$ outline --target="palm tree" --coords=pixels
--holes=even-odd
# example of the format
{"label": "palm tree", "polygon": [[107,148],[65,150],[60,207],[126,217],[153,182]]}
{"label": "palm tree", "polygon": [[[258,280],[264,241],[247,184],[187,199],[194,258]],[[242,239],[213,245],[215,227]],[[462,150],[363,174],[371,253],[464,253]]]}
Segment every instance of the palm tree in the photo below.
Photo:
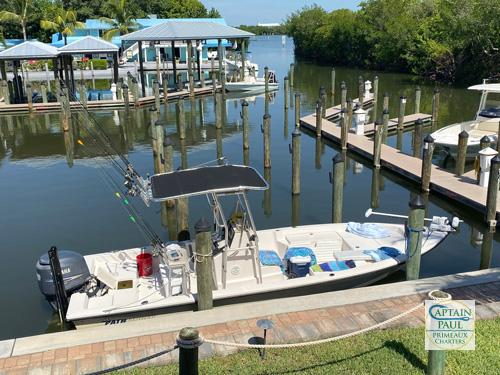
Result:
{"label": "palm tree", "polygon": [[0,22],[15,22],[20,23],[22,29],[24,41],[28,40],[27,39],[26,28],[29,14],[28,14],[31,9],[32,4],[32,0],[13,0],[9,2],[10,4],[11,11],[5,10],[0,11]]}
{"label": "palm tree", "polygon": [[56,13],[55,17],[51,20],[41,20],[40,25],[42,29],[54,31],[60,33],[64,38],[64,44],[67,45],[67,37],[73,34],[75,29],[84,28],[85,24],[81,22],[77,21],[77,15],[76,11],[70,10],[59,9]]}
{"label": "palm tree", "polygon": [[112,18],[104,17],[99,17],[100,21],[110,25],[110,29],[109,27],[103,35],[103,39],[110,41],[114,36],[120,35],[124,35],[128,33],[133,29],[137,27],[137,24],[133,16],[127,8],[126,4],[126,0],[108,0],[107,6],[109,13]]}

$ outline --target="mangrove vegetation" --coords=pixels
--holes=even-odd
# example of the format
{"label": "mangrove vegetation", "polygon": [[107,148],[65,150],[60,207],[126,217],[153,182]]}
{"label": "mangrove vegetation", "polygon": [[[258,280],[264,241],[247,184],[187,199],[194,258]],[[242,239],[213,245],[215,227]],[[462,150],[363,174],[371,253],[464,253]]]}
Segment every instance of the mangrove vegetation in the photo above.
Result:
{"label": "mangrove vegetation", "polygon": [[294,38],[296,56],[324,63],[364,68],[368,69],[407,72],[427,77],[436,80],[450,82],[454,81],[475,82],[485,78],[499,75],[500,67],[500,1],[496,0],[368,0],[361,3],[357,11],[342,9],[329,12],[316,5],[306,7],[290,15],[286,23],[287,33]]}

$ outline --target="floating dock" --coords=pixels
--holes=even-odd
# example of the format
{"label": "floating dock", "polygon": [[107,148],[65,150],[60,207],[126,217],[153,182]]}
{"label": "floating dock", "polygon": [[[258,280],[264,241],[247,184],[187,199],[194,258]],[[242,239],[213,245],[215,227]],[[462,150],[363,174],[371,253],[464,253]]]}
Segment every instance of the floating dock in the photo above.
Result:
{"label": "floating dock", "polygon": [[[475,179],[468,175],[458,176],[435,165],[432,165],[430,185],[430,191],[438,193],[485,215],[487,209],[486,205],[487,189],[478,185]],[[421,183],[422,159],[405,154],[394,148],[383,144],[381,151],[381,167],[419,184]],[[357,135],[349,132],[347,146],[348,150],[371,160],[373,160],[374,142],[366,136],[374,133],[372,128],[365,126],[365,135]],[[321,136],[340,145],[341,139],[341,130],[338,125],[326,119],[322,119]],[[300,119],[300,126],[316,132],[316,117],[314,113]],[[405,116],[404,127],[411,126],[423,114]],[[496,220],[500,220],[500,199],[496,207]],[[397,124],[397,120],[391,120],[393,129]],[[425,115],[428,121],[431,115]]]}
{"label": "floating dock", "polygon": [[[121,109],[125,107],[125,102],[123,99],[107,100],[87,101],[87,110]],[[0,114],[19,114],[30,113],[28,103],[18,104],[4,104],[0,103]],[[61,103],[57,102],[50,102],[46,103],[33,103],[32,113],[37,113],[56,112],[61,111]],[[155,96],[140,97],[137,101],[137,105],[135,105],[132,97],[130,97],[129,104],[131,108],[144,106],[155,103]],[[181,91],[169,92],[168,95],[168,100],[174,100],[183,97],[189,97],[190,91],[186,89]],[[195,97],[211,94],[213,90],[212,86],[207,86],[205,87],[198,87],[194,89]],[[80,102],[71,101],[70,104],[71,110],[82,110],[82,103]],[[163,103],[163,94],[160,94],[160,99]],[[217,86],[217,90],[220,90],[221,86]]]}

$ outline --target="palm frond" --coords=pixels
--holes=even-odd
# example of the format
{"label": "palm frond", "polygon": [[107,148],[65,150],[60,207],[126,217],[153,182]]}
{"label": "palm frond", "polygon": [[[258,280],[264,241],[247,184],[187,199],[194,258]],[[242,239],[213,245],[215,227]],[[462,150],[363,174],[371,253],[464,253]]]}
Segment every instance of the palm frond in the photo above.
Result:
{"label": "palm frond", "polygon": [[108,29],[103,35],[103,39],[108,40],[106,41],[111,41],[114,36],[120,35],[120,30],[117,28],[110,28],[112,29]]}
{"label": "palm frond", "polygon": [[106,23],[110,25],[114,25],[115,24],[115,20],[107,17],[99,17],[99,21],[104,22],[102,23]]}
{"label": "palm frond", "polygon": [[6,11],[0,11],[0,22],[7,22],[12,21],[17,22],[21,21],[21,16],[18,15],[12,12]]}
{"label": "palm frond", "polygon": [[41,20],[40,23],[40,27],[45,30],[56,30],[60,27],[59,26],[56,22],[45,20]]}

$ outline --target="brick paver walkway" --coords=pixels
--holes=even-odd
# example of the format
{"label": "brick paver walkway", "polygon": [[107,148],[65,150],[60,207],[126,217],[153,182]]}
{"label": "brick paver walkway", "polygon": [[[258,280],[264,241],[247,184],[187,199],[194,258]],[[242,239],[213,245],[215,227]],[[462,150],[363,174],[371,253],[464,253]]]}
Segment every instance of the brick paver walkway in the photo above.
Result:
{"label": "brick paver walkway", "polygon": [[[164,332],[156,334],[76,346],[26,355],[0,359],[0,374],[82,374],[112,367],[144,357],[166,349],[174,345],[177,332]],[[342,306],[261,317],[272,319],[275,325],[268,335],[268,343],[309,341],[317,338],[334,336],[358,330],[386,320],[417,305],[427,298],[426,294],[415,294],[410,296]],[[490,283],[446,290],[456,299],[476,299],[476,318],[488,319],[500,316],[500,282]],[[217,340],[246,343],[252,336],[261,336],[262,332],[256,325],[258,318],[234,321],[209,326],[199,327],[201,334],[205,337]],[[424,310],[420,309],[409,315],[387,327],[416,327],[424,324]],[[215,354],[227,355],[237,349],[204,343],[200,349],[200,356],[205,357]],[[175,351],[142,364],[146,366],[154,366],[177,360],[178,353]]]}

